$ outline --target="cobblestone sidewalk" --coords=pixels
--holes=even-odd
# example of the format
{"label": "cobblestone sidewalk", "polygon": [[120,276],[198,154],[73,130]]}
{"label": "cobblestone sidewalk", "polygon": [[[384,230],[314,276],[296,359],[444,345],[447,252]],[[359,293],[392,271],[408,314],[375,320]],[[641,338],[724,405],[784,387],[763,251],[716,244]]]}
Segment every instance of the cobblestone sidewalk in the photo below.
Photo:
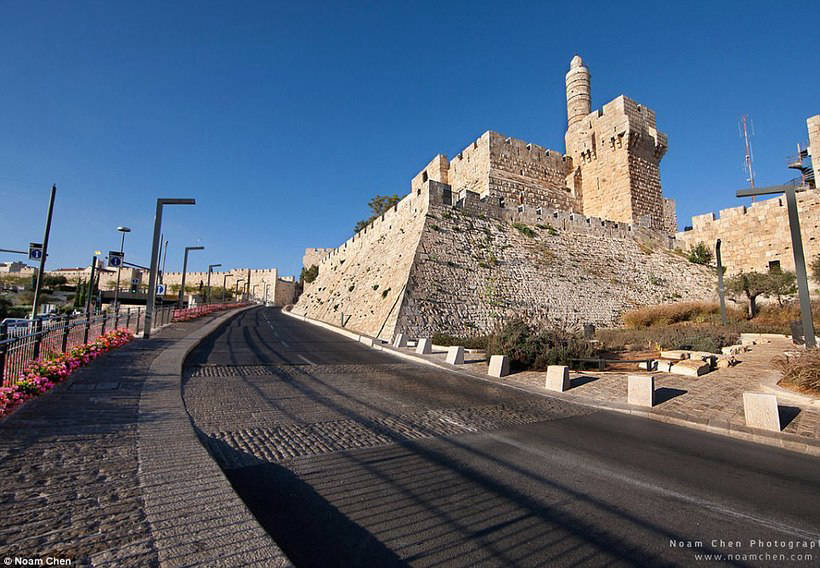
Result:
{"label": "cobblestone sidewalk", "polygon": [[149,340],[136,340],[99,358],[90,365],[75,372],[69,380],[49,393],[29,402],[0,422],[0,557],[42,558],[47,556],[70,559],[73,566],[157,566],[158,558],[144,509],[143,494],[138,481],[137,425],[140,396],[148,369],[162,349],[218,317],[214,315],[190,322],[169,325]]}

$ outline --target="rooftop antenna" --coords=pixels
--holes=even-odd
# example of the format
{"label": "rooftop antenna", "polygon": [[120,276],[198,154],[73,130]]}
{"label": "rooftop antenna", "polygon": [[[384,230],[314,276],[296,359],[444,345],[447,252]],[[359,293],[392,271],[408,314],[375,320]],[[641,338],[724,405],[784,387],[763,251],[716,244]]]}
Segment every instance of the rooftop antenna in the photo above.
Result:
{"label": "rooftop antenna", "polygon": [[750,121],[748,115],[744,114],[741,118],[743,137],[745,141],[746,154],[745,157],[745,169],[748,176],[747,181],[751,188],[755,188],[755,183],[753,165],[753,157],[750,137],[754,135],[754,130],[753,123],[751,123],[751,133],[749,125]]}

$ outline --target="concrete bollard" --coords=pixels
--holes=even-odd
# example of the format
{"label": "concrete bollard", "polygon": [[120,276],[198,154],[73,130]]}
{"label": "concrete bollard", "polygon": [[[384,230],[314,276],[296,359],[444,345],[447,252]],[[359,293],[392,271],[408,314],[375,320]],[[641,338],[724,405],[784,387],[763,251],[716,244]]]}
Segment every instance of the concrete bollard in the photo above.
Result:
{"label": "concrete bollard", "polygon": [[360,342],[370,347],[373,347],[374,343],[374,339],[371,337],[366,336],[362,335],[359,339]]}
{"label": "concrete bollard", "polygon": [[628,404],[652,407],[655,401],[654,376],[642,376],[628,375]]}
{"label": "concrete bollard", "polygon": [[563,392],[569,389],[570,382],[569,375],[569,370],[567,366],[555,365],[550,365],[547,370],[545,386],[546,389],[559,392]]}
{"label": "concrete bollard", "polygon": [[420,338],[417,343],[416,352],[418,354],[432,354],[431,338]]}
{"label": "concrete bollard", "polygon": [[509,357],[502,355],[492,355],[489,364],[488,375],[499,378],[509,374]]}
{"label": "concrete bollard", "polygon": [[776,396],[774,394],[754,393],[743,392],[744,412],[746,424],[749,427],[779,432],[781,428],[779,413]]}
{"label": "concrete bollard", "polygon": [[393,343],[393,347],[399,348],[407,346],[407,339],[406,334],[400,333],[395,336]]}
{"label": "concrete bollard", "polygon": [[453,365],[462,365],[464,362],[464,348],[461,346],[450,346],[447,353],[446,362]]}

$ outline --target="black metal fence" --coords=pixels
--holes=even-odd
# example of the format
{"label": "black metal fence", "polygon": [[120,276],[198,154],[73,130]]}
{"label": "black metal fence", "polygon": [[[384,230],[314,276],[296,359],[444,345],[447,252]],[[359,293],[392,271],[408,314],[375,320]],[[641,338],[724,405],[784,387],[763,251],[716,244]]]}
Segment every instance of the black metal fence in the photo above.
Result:
{"label": "black metal fence", "polygon": [[[6,329],[0,329],[0,385],[11,386],[17,382],[28,364],[35,360],[66,352],[77,346],[92,342],[107,332],[116,329],[129,329],[136,335],[144,331],[145,319],[145,307],[139,307],[109,312],[103,312],[91,315],[69,316],[47,320],[36,320],[23,327],[10,327]],[[153,319],[152,330],[171,322],[174,316],[175,307],[171,306],[156,307]]]}

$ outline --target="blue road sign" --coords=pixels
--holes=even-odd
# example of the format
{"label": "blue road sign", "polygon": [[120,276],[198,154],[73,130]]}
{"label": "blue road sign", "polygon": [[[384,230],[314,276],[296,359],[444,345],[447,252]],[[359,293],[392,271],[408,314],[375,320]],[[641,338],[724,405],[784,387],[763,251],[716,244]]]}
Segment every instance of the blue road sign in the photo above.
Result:
{"label": "blue road sign", "polygon": [[110,267],[116,268],[120,268],[123,264],[124,256],[122,253],[115,251],[110,251],[108,257],[108,263]]}
{"label": "blue road sign", "polygon": [[29,248],[29,260],[41,260],[43,252],[42,248],[42,244],[36,243],[30,243]]}
{"label": "blue road sign", "polygon": [[166,291],[166,286],[163,284],[158,284],[156,287],[156,294],[159,295],[164,295]]}

